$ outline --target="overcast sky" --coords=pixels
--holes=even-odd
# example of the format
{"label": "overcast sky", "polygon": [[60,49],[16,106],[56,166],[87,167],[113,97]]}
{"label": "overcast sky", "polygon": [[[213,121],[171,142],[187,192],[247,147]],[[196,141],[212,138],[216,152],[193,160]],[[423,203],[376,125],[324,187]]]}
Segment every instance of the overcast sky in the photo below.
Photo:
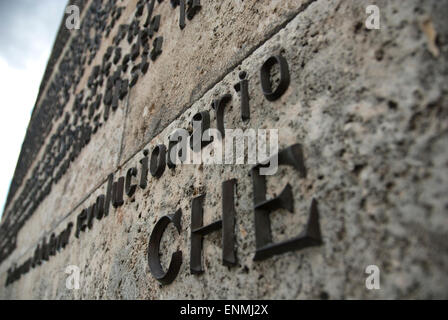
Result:
{"label": "overcast sky", "polygon": [[12,177],[31,114],[45,69],[67,2],[66,0],[0,0],[0,129],[1,144],[0,159],[0,217],[1,217]]}

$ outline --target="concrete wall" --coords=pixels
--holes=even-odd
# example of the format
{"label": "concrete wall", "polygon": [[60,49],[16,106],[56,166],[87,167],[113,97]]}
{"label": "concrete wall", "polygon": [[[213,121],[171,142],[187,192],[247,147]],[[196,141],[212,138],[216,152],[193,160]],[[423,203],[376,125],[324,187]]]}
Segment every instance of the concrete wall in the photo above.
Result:
{"label": "concrete wall", "polygon": [[[448,111],[447,107],[448,29],[445,23],[448,6],[444,1],[364,1],[290,0],[202,1],[202,8],[183,29],[179,29],[179,7],[173,9],[168,1],[155,2],[153,15],[161,15],[160,28],[148,43],[163,35],[162,53],[150,65],[146,74],[139,73],[139,79],[105,122],[101,120],[106,107],[103,101],[94,115],[100,115],[100,125],[58,181],[51,174],[52,188],[18,230],[15,249],[0,264],[0,298],[63,299],[250,299],[447,298],[448,248],[445,241],[448,229],[446,190],[448,186]],[[272,198],[280,194],[287,182],[292,186],[294,213],[281,208],[270,215],[272,239],[277,243],[298,236],[305,227],[313,199],[317,202],[322,244],[273,256],[263,261],[255,261],[254,186],[250,173],[253,165],[179,165],[156,178],[148,174],[148,187],[138,188],[132,197],[124,196],[124,204],[115,209],[111,204],[109,214],[75,237],[78,214],[94,203],[99,195],[107,193],[107,176],[113,172],[115,182],[134,166],[141,173],[140,160],[158,144],[168,145],[168,137],[177,128],[191,129],[190,121],[197,112],[210,111],[212,129],[216,127],[216,113],[211,107],[212,101],[229,92],[232,97],[224,116],[226,129],[279,129],[279,150],[300,143],[307,173],[305,178],[291,167],[281,166],[275,176],[267,177],[267,197]],[[235,198],[236,221],[235,226],[237,265],[229,267],[222,264],[222,231],[205,236],[203,244],[203,275],[190,273],[191,217],[192,199],[204,193],[204,225],[220,219],[222,212],[222,181],[237,179]],[[151,275],[147,256],[149,238],[159,219],[182,209],[181,234],[170,224],[164,235],[160,252],[163,266],[167,270],[173,251],[181,250],[183,259],[179,273],[171,284],[163,285]],[[138,1],[116,1],[124,9],[107,38],[105,31],[90,64],[84,61],[84,71],[63,109],[75,125],[74,98],[83,88],[88,97],[88,79],[94,66],[100,65],[121,24],[130,24],[134,18]],[[291,80],[287,91],[276,101],[267,101],[261,90],[260,67],[272,55],[281,55],[287,60]],[[36,247],[53,233],[59,235],[71,221],[74,225],[67,246],[7,286],[8,269],[22,264],[34,256]],[[241,121],[240,95],[233,88],[244,70],[249,81],[250,121]],[[64,116],[55,120],[27,175],[33,177],[33,168],[40,165]],[[381,10],[381,30],[367,30],[364,25],[367,15],[364,8],[375,3]],[[67,290],[65,268],[74,264],[81,269],[80,290]],[[367,265],[377,265],[381,273],[379,290],[366,290]],[[21,212],[13,209],[25,187],[23,183],[6,209],[7,216],[20,218]],[[94,128],[95,121],[88,122],[89,105],[98,95],[93,95],[79,116]],[[142,60],[142,53],[120,77],[132,80],[131,68]],[[125,36],[119,45],[123,56],[132,50]],[[117,69],[117,63],[98,88],[105,96],[107,79]],[[148,10],[145,3],[139,26],[144,24]],[[213,152],[212,144],[203,149],[204,156]],[[84,22],[88,17],[90,1],[83,13]]]}

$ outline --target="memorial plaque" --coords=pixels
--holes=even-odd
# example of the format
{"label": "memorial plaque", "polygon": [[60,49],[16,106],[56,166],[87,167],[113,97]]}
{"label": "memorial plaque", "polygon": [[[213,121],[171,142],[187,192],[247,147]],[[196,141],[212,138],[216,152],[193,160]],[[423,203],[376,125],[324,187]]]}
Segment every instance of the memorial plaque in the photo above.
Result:
{"label": "memorial plaque", "polygon": [[[66,48],[50,59],[29,125],[0,224],[0,299],[340,299],[447,298],[448,290],[445,283],[448,255],[445,249],[448,177],[447,40],[446,13],[448,5],[445,1],[379,1],[380,27],[371,27],[375,19],[365,9],[373,4],[367,1],[288,0],[203,1],[196,0],[146,1],[88,1],[83,5],[80,29],[61,31],[54,46]],[[80,269],[80,289],[67,289],[65,268],[74,266]],[[369,271],[373,265],[381,272],[381,290],[370,284]]]}

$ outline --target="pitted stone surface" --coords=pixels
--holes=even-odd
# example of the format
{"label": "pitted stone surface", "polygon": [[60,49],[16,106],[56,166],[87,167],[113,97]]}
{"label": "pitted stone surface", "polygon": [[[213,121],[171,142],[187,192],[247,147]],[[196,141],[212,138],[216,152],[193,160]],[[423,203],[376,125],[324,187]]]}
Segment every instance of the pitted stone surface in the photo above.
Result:
{"label": "pitted stone surface", "polygon": [[[447,4],[437,1],[378,2],[381,12],[381,30],[364,29],[366,1],[316,1],[302,2],[292,1],[285,5],[260,1],[211,3],[202,0],[203,9],[180,31],[178,24],[178,9],[172,10],[167,1],[155,5],[154,13],[162,16],[160,30],[153,36],[164,35],[163,52],[139,80],[109,119],[98,131],[18,234],[18,247],[0,266],[0,284],[6,283],[7,269],[14,263],[21,264],[32,255],[41,238],[62,231],[69,222],[76,224],[77,215],[96,201],[97,196],[106,192],[106,175],[114,171],[115,182],[133,166],[139,169],[144,149],[152,151],[157,144],[168,144],[168,137],[176,128],[189,128],[191,119],[198,111],[211,111],[211,128],[216,128],[216,114],[211,108],[211,101],[228,92],[233,96],[224,116],[225,128],[279,129],[279,150],[296,143],[302,144],[308,175],[303,179],[289,167],[281,167],[276,175],[268,178],[268,198],[276,197],[288,182],[293,186],[294,214],[280,209],[270,216],[274,242],[297,236],[303,230],[312,199],[318,200],[323,245],[276,256],[260,262],[253,261],[255,241],[252,179],[248,174],[252,165],[180,165],[166,170],[158,180],[149,174],[147,189],[138,188],[132,197],[124,196],[124,205],[115,209],[111,205],[109,215],[75,238],[73,231],[67,247],[42,265],[33,269],[12,285],[0,289],[1,298],[136,299],[199,299],[446,298],[448,294],[444,283],[448,269],[446,189],[448,185],[447,118],[448,31],[444,21]],[[191,275],[190,268],[191,200],[205,192],[204,225],[221,217],[221,182],[234,178],[238,180],[235,197],[236,219],[235,229],[238,265],[231,268],[222,265],[221,230],[204,238],[203,275]],[[147,260],[148,240],[157,220],[182,209],[181,235],[171,225],[164,235],[161,247],[163,267],[167,268],[172,251],[182,250],[183,261],[179,274],[172,284],[163,287],[151,275]],[[279,100],[270,103],[262,94],[259,74],[261,66],[269,56],[279,54],[288,60],[291,79],[290,87]],[[241,122],[239,94],[233,90],[242,70],[248,73],[251,117],[249,122]],[[64,268],[75,264],[81,268],[81,290],[66,290]],[[367,290],[365,268],[373,264],[381,269],[381,290]],[[121,13],[120,23],[132,25],[137,4],[136,0]],[[91,65],[100,64],[109,44],[102,44]],[[121,42],[123,57],[132,51],[126,35]],[[438,35],[435,45],[427,36],[427,28],[433,28]],[[203,154],[211,154],[212,144],[204,148]],[[126,74],[131,82],[132,64]],[[87,76],[79,86],[88,86]],[[435,55],[433,45],[437,46],[440,55]]]}

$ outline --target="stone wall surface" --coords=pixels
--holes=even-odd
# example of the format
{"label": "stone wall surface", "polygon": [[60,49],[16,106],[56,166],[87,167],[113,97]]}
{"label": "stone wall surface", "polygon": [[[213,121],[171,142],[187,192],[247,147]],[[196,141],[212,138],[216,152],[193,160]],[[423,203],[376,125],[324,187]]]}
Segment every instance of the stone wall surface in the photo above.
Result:
{"label": "stone wall surface", "polygon": [[[0,299],[334,299],[447,298],[448,247],[445,240],[448,233],[448,202],[445,195],[448,185],[448,27],[445,22],[448,11],[448,2],[434,1],[253,0],[201,1],[201,9],[179,29],[179,6],[173,9],[170,1],[154,1],[153,17],[160,14],[160,26],[148,40],[149,52],[143,50],[143,40],[138,56],[119,77],[130,81],[138,74],[138,81],[118,103],[115,111],[102,100],[90,118],[88,113],[99,93],[107,95],[107,81],[119,67],[121,60],[139,40],[136,35],[129,44],[126,34],[118,44],[113,40],[120,31],[120,24],[132,25],[140,4],[144,3],[143,15],[138,20],[142,31],[151,1],[90,1],[84,6],[82,30],[73,32],[72,39],[86,31],[84,26],[95,3],[123,8],[120,15],[113,13],[105,19],[111,30],[94,49],[90,63],[87,49],[79,57],[87,57],[77,82],[72,86],[61,116],[53,120],[41,148],[24,179],[32,179],[36,169],[54,162],[41,160],[55,144],[50,137],[63,135],[58,128],[65,124],[66,113],[75,133],[80,122],[87,128],[96,128],[94,133],[81,136],[84,143],[59,179],[55,179],[60,164],[48,168],[52,188],[32,210],[26,204],[29,200],[25,181],[20,185],[5,210],[3,244],[12,251],[0,262]],[[278,129],[279,151],[299,143],[302,147],[306,176],[289,166],[280,166],[275,176],[266,176],[268,200],[277,197],[289,182],[292,189],[293,213],[281,208],[270,214],[272,240],[281,242],[298,236],[306,227],[313,203],[317,203],[321,244],[276,255],[261,261],[253,261],[256,249],[253,164],[183,164],[168,168],[157,178],[148,173],[146,189],[138,186],[132,196],[124,195],[124,204],[109,207],[109,213],[75,236],[79,214],[108,192],[108,176],[112,173],[116,182],[134,167],[138,170],[134,183],[139,183],[145,149],[151,153],[158,144],[168,146],[169,137],[177,128],[192,130],[191,121],[195,113],[209,111],[212,129],[217,127],[217,112],[211,107],[212,101],[226,94],[232,95],[223,117],[226,129]],[[222,264],[222,230],[204,236],[202,258],[203,274],[192,274],[190,268],[192,199],[204,195],[204,226],[220,219],[223,211],[222,182],[236,178],[235,201],[235,245],[237,263],[231,267]],[[152,275],[148,262],[149,239],[158,220],[180,209],[182,213],[180,233],[171,223],[163,236],[160,250],[163,269],[168,270],[172,253],[182,251],[182,265],[173,283],[163,285]],[[278,100],[270,101],[263,95],[259,70],[269,57],[279,55],[287,60],[291,84]],[[6,286],[9,271],[34,257],[36,247],[66,229],[69,223],[73,224],[68,244],[42,263],[31,268],[18,279]],[[241,120],[240,95],[235,89],[242,71],[246,72],[249,85],[250,120]],[[381,30],[365,29],[366,7],[371,3],[381,9]],[[381,289],[367,290],[365,268],[376,264],[381,272]],[[79,290],[67,290],[65,268],[70,265],[79,266],[81,273]],[[104,57],[109,46],[123,48],[120,62],[112,64],[110,73],[103,72]],[[216,140],[201,150],[204,158],[213,157],[221,140]],[[157,37],[163,37],[162,52],[151,59],[152,46]],[[273,87],[279,82],[278,70],[273,68]],[[146,56],[149,62],[148,72],[141,72]],[[75,101],[82,89],[84,94],[79,107]],[[98,77],[91,76],[96,65],[101,66]],[[51,81],[61,81],[55,70]],[[53,70],[64,65],[62,56]]]}

